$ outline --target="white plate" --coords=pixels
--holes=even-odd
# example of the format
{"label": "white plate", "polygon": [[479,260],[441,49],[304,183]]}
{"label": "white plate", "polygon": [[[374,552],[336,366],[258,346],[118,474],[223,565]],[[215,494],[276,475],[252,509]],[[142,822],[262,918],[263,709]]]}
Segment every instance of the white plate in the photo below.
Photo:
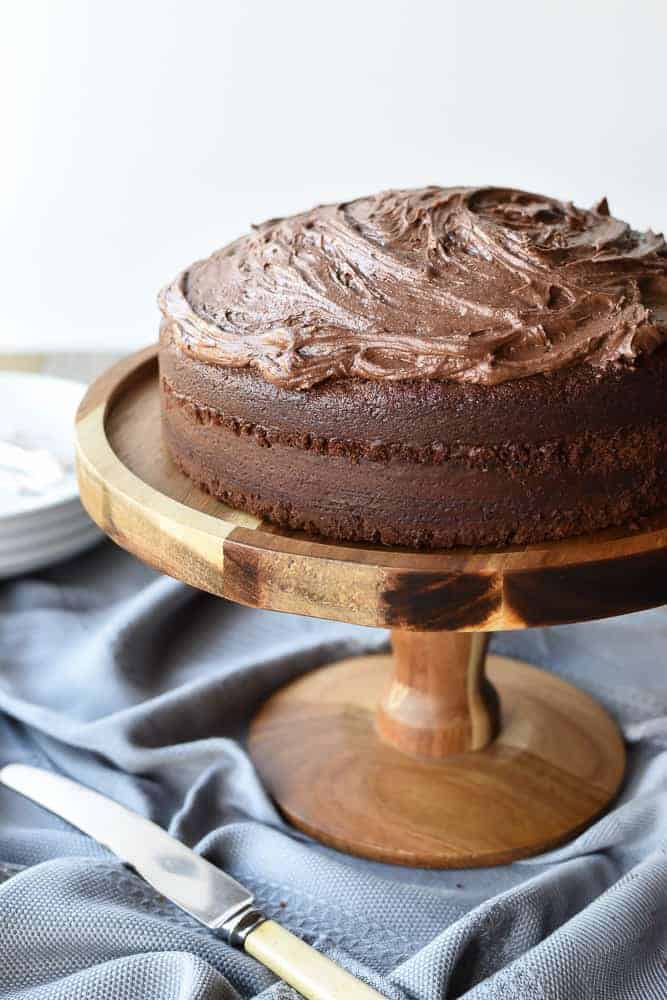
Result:
{"label": "white plate", "polygon": [[86,387],[81,383],[45,375],[10,372],[1,372],[0,377],[0,442],[19,445],[32,449],[44,449],[52,454],[64,469],[64,474],[53,487],[43,494],[18,496],[7,491],[0,493],[0,524],[6,524],[13,520],[17,528],[24,515],[48,510],[70,501],[78,495],[74,468],[74,421],[77,408]]}
{"label": "white plate", "polygon": [[0,538],[7,538],[30,531],[36,528],[59,524],[73,516],[80,515],[83,508],[77,495],[63,502],[50,504],[46,507],[37,509],[21,514],[14,514],[4,517],[0,517]]}
{"label": "white plate", "polygon": [[21,495],[8,488],[1,492],[2,484],[9,482],[6,472],[0,484],[0,578],[6,578],[54,564],[85,550],[104,537],[87,515],[80,502],[74,469],[74,422],[76,411],[86,387],[81,383],[39,374],[0,372],[0,441],[30,449],[43,449],[55,457],[61,473],[56,466],[53,484],[41,493]]}
{"label": "white plate", "polygon": [[77,515],[54,525],[50,525],[27,532],[17,533],[10,537],[0,539],[0,565],[4,562],[11,559],[16,555],[31,551],[37,552],[50,547],[68,538],[75,539],[80,536],[96,532],[103,535],[81,508]]}
{"label": "white plate", "polygon": [[16,515],[5,518],[0,518],[0,544],[33,532],[41,533],[55,529],[78,520],[91,521],[77,496],[64,503],[55,505],[43,510],[38,510],[20,516]]}
{"label": "white plate", "polygon": [[98,543],[101,539],[101,532],[92,524],[88,531],[79,533],[73,537],[69,536],[37,550],[27,551],[8,560],[0,559],[0,579],[5,579],[38,569],[42,569],[78,554]]}

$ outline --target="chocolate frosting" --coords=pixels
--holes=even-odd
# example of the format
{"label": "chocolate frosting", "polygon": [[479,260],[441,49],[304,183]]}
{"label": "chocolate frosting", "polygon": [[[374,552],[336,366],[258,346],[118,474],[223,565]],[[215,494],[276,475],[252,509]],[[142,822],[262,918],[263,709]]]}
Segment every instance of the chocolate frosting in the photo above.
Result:
{"label": "chocolate frosting", "polygon": [[374,380],[432,379],[492,384],[585,363],[598,368],[627,363],[667,342],[667,247],[661,234],[635,232],[629,225],[610,216],[606,199],[589,211],[548,197],[502,188],[430,188],[392,191],[342,204],[323,206],[290,218],[271,220],[188,270],[160,294],[160,307],[176,344],[201,361],[222,366],[255,368],[270,383],[289,389],[304,389],[328,379],[350,377]]}

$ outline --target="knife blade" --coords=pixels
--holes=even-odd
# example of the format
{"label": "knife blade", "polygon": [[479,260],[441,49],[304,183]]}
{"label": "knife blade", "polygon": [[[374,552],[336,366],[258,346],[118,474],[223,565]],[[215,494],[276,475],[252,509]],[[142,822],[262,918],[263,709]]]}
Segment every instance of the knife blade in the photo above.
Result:
{"label": "knife blade", "polygon": [[21,764],[8,764],[0,769],[0,782],[39,804],[103,844],[163,895],[230,944],[251,954],[309,1000],[379,1000],[380,994],[257,910],[251,893],[235,880],[150,821],[113,800],[74,781],[40,768]]}

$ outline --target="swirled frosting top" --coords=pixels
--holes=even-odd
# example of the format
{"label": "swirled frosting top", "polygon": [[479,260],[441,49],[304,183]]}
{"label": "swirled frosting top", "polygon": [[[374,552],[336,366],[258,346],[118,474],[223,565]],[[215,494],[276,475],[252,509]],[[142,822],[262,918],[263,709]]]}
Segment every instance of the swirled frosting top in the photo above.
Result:
{"label": "swirled frosting top", "polygon": [[544,196],[503,188],[426,188],[417,190],[392,190],[344,204],[322,206],[289,218],[271,220],[191,268],[161,294],[160,305],[178,346],[203,361],[224,366],[255,368],[267,381],[291,389],[305,389],[327,379],[346,377],[380,380],[433,379],[492,384],[583,363],[599,367],[627,363],[667,342],[667,248],[662,235],[638,232],[610,215],[605,199],[590,211]]}

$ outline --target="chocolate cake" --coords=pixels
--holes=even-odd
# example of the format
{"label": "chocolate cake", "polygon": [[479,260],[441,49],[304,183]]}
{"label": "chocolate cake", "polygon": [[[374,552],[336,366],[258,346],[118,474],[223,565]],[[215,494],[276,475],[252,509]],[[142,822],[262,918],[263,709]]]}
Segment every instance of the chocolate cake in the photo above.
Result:
{"label": "chocolate cake", "polygon": [[422,547],[524,543],[561,538],[633,521],[667,503],[667,247],[661,235],[636,231],[611,216],[605,200],[589,211],[549,198],[507,188],[432,188],[393,191],[268,222],[184,272],[162,292],[160,360],[164,439],[175,461],[196,483],[230,504],[287,527],[334,539]]}

